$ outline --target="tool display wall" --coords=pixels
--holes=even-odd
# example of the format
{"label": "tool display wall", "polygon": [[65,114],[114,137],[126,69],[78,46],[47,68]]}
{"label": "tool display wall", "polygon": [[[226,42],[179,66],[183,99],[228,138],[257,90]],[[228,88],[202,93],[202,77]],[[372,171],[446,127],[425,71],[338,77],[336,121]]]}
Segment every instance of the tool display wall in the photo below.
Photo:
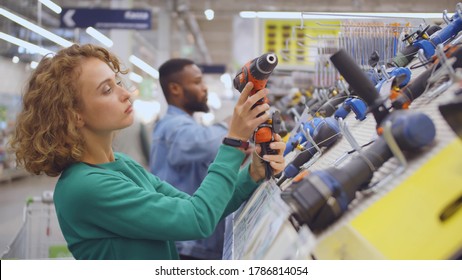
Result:
{"label": "tool display wall", "polygon": [[[303,164],[295,177],[278,182],[278,178],[264,182],[245,205],[228,219],[224,253],[225,259],[460,259],[462,255],[462,147],[462,141],[455,133],[460,133],[462,124],[460,64],[462,59],[455,34],[441,45],[435,47],[436,56],[430,57],[427,67],[408,67],[411,73],[410,85],[425,73],[431,73],[422,86],[404,87],[400,92],[408,92],[412,89],[421,88],[422,92],[413,97],[407,111],[392,103],[390,95],[384,98],[383,92],[392,92],[392,78],[387,79],[387,84],[380,89],[380,98],[370,101],[369,97],[359,94],[361,89],[351,87],[355,82],[347,81],[353,94],[357,93],[368,105],[368,113],[363,121],[357,119],[357,114],[349,114],[337,120],[339,137],[333,145],[314,152],[311,160]],[[307,213],[315,208],[309,200],[314,196],[304,194],[295,199],[299,204],[294,208],[294,193],[309,189],[309,184],[320,186],[314,194],[320,194],[326,205],[336,216],[324,226],[304,221],[319,219],[319,212],[314,212],[314,218]],[[364,173],[339,175],[341,171],[357,170],[350,166],[359,162],[371,165],[380,161],[380,165],[370,167],[372,176],[366,185],[353,190],[354,199],[350,202],[342,198],[345,176],[357,181]],[[404,130],[406,136],[396,132],[395,120],[386,123],[392,125],[383,131],[386,121],[382,122],[381,113],[387,118],[391,115],[403,116],[406,121],[415,117]],[[389,160],[371,152],[382,137],[392,152]],[[288,166],[302,151],[295,148],[285,156]],[[451,105],[452,118],[442,117],[447,113],[440,107],[446,104]],[[413,57],[410,66],[421,64],[424,57]],[[460,5],[458,5],[453,21],[459,21]],[[415,136],[408,144],[401,144],[400,136],[407,140]],[[383,106],[374,107],[379,99],[383,101]],[[305,211],[303,217],[296,217],[297,212]],[[451,49],[457,53],[451,56],[446,49]],[[358,87],[368,84],[360,79]],[[415,151],[405,145],[419,147]],[[393,142],[397,143],[399,149],[393,148]],[[306,140],[317,144],[312,138]],[[333,187],[325,191],[324,186]],[[377,95],[379,89],[374,87]],[[308,118],[315,117],[309,113]],[[377,129],[379,121],[381,129]]]}

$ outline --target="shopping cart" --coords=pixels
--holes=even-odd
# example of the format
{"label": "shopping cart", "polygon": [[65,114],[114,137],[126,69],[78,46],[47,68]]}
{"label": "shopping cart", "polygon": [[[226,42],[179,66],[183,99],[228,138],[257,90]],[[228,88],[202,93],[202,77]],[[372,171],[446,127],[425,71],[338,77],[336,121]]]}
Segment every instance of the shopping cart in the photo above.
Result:
{"label": "shopping cart", "polygon": [[66,259],[73,258],[67,247],[66,242],[61,232],[58,222],[53,201],[53,191],[44,191],[42,196],[32,197],[28,199],[24,208],[23,223],[19,231],[12,242],[2,254],[0,259],[48,259],[53,258]]}

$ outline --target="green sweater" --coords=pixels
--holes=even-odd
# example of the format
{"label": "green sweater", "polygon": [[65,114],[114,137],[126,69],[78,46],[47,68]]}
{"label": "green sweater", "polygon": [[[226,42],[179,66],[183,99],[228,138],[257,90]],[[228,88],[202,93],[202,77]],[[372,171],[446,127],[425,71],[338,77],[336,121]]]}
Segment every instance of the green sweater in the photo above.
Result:
{"label": "green sweater", "polygon": [[197,191],[191,196],[178,190],[166,182],[160,180],[127,156],[116,152],[114,162],[91,166],[84,163],[73,164],[62,173],[57,183],[54,193],[54,201],[60,226],[71,252],[76,259],[179,259],[174,241],[198,239],[207,237],[213,233],[215,227],[220,220],[237,209],[253,192],[259,185],[250,178],[247,167],[238,171],[245,154],[234,148],[222,145],[215,160],[209,167],[208,174]]}

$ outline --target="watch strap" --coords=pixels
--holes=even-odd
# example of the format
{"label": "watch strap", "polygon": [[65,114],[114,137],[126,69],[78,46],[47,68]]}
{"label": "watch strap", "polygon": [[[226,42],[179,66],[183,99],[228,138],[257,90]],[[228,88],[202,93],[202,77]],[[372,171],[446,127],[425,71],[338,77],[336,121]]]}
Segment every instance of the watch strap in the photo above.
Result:
{"label": "watch strap", "polygon": [[247,141],[243,141],[239,139],[227,137],[225,137],[222,143],[229,146],[246,149],[249,147],[249,142]]}

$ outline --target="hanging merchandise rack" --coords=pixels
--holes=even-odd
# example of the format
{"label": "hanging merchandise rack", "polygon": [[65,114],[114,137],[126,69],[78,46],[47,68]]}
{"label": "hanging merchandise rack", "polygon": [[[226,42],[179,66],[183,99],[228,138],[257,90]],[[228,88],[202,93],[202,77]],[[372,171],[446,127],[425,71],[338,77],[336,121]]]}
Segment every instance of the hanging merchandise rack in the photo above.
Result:
{"label": "hanging merchandise rack", "polygon": [[[450,105],[456,106],[460,96],[462,51],[458,36],[458,19],[462,5],[457,3],[455,16],[449,18],[446,11],[441,18],[446,22],[429,37],[421,35],[431,28],[422,19],[384,18],[346,20],[335,23],[318,22],[318,29],[338,29],[338,35],[311,35],[302,14],[301,24],[294,28],[293,36],[286,38],[284,52],[289,56],[297,54],[297,49],[304,49],[305,58],[315,60],[305,64],[307,72],[316,71],[309,76],[312,95],[306,97],[303,113],[297,111],[296,123],[289,136],[302,131],[305,123],[317,118],[335,117],[339,128],[339,139],[327,149],[323,148],[304,130],[305,141],[318,150],[307,162],[297,165],[297,173],[281,183],[271,180],[264,182],[247,203],[228,220],[228,238],[225,244],[226,258],[233,259],[460,259],[462,255],[460,232],[462,228],[462,213],[460,205],[462,189],[462,176],[456,167],[462,165],[462,143],[455,133],[460,133],[462,124],[455,116],[456,109],[439,112]],[[329,115],[319,115],[323,105],[335,98],[326,93],[333,89],[346,94],[345,98],[356,97],[367,104],[365,119],[353,114],[337,115],[335,109],[329,110]],[[431,40],[437,36],[446,38],[433,47],[435,55],[430,57],[412,45],[421,40]],[[296,148],[285,156],[287,165],[291,164],[303,151]],[[403,72],[391,72],[399,67],[392,63],[407,60]],[[351,58],[342,66],[336,58],[341,53]],[[286,111],[294,110],[289,100],[284,102]],[[345,103],[333,102],[334,106],[342,107]],[[305,32],[303,39],[299,36],[300,30]],[[342,77],[349,84],[344,88]],[[357,169],[368,171],[355,173]],[[361,185],[353,184],[358,179]]]}

